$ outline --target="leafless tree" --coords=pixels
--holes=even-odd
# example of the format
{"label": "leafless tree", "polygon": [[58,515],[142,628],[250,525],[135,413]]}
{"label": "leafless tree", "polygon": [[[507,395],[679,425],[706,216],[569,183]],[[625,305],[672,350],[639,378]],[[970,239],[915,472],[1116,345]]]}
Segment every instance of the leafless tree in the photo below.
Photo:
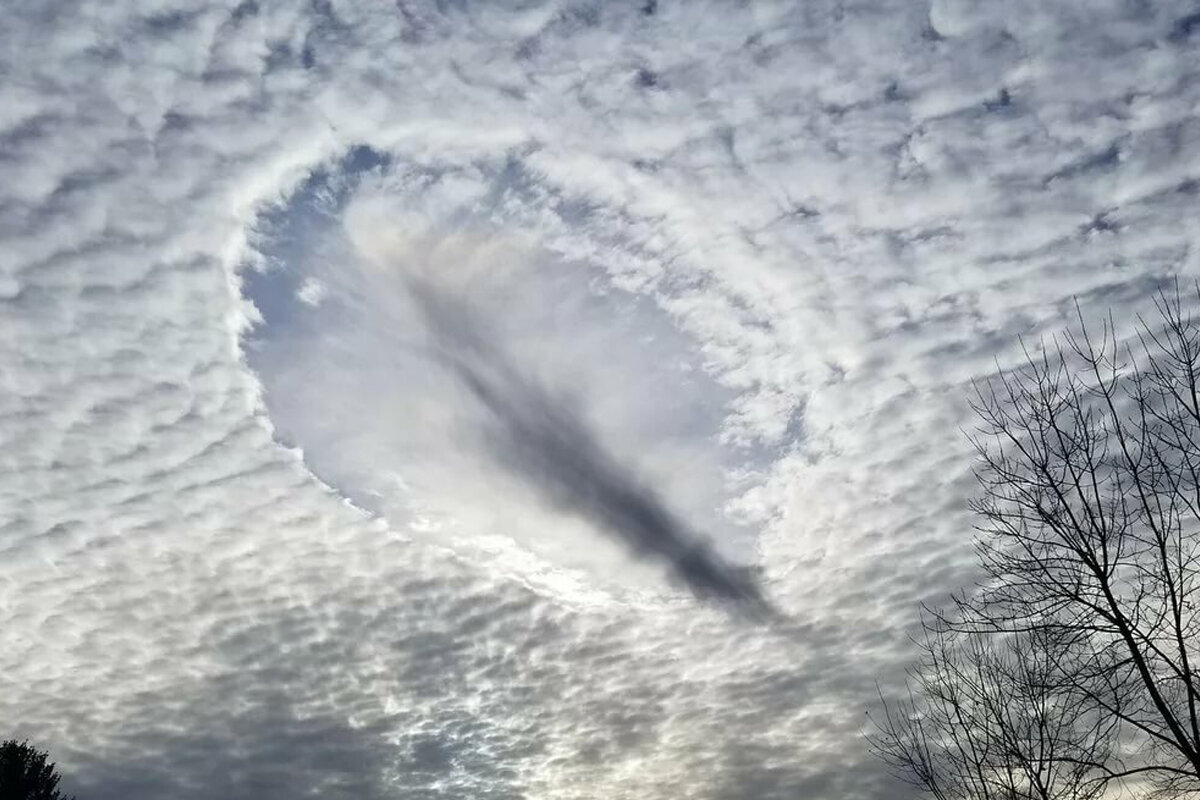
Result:
{"label": "leafless tree", "polygon": [[[1188,310],[1194,298],[1183,299],[1178,289],[1159,295],[1153,320],[1141,319],[1136,334],[1121,340],[1111,318],[1096,329],[1084,324],[1027,355],[1024,365],[978,388],[975,408],[981,423],[972,438],[978,454],[981,492],[973,507],[980,517],[978,551],[984,576],[976,590],[956,597],[949,612],[936,614],[936,626],[964,638],[966,649],[954,655],[970,668],[1014,657],[1028,636],[1034,662],[1043,643],[1054,642],[1053,657],[1039,663],[1070,729],[1086,734],[1065,753],[1051,754],[1054,764],[1088,770],[1081,787],[1138,784],[1166,793],[1200,792],[1200,504],[1200,323]],[[985,794],[975,790],[937,794],[909,750],[880,749],[937,797],[1086,797],[1079,794]],[[1009,725],[976,730],[996,752],[993,737],[1013,737]],[[945,703],[922,678],[915,687],[920,703]],[[935,665],[933,687],[962,680],[962,668],[948,673]],[[939,743],[947,733],[946,723],[933,716],[921,723]],[[1024,685],[1003,673],[1006,691],[1026,692]],[[1109,738],[1092,752],[1085,746],[1094,734]]]}
{"label": "leafless tree", "polygon": [[1103,795],[1107,780],[1097,765],[1111,761],[1117,723],[1110,715],[1095,713],[1061,682],[1062,665],[1071,655],[1071,642],[1059,640],[1055,631],[1039,630],[999,636],[955,631],[936,619],[925,621],[919,643],[923,657],[912,673],[907,700],[884,705],[870,740],[874,752],[905,781],[941,800],[1095,800]]}

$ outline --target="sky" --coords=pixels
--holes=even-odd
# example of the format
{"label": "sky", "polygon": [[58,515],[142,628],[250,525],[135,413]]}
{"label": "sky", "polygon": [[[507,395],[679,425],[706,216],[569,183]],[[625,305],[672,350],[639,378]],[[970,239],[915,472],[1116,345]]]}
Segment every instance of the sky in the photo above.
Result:
{"label": "sky", "polygon": [[16,2],[0,27],[0,733],[49,748],[80,798],[457,798],[743,800],[881,800],[906,796],[866,752],[866,711],[900,689],[920,608],[973,581],[970,387],[1013,366],[1080,314],[1128,334],[1159,291],[1200,276],[1200,9],[1190,2],[986,0],[521,2],[317,0],[307,3],[115,2]]}

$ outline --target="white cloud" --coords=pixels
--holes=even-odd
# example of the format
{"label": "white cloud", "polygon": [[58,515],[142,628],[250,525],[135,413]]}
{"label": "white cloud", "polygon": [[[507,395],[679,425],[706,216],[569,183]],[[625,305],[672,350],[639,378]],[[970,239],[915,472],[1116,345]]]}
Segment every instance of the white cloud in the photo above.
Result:
{"label": "white cloud", "polygon": [[296,298],[300,301],[310,306],[315,307],[319,306],[326,293],[324,285],[319,281],[311,278],[304,281],[296,293]]}
{"label": "white cloud", "polygon": [[[1017,335],[1033,338],[1062,326],[1076,296],[1088,315],[1112,308],[1123,325],[1169,277],[1197,275],[1200,64],[1187,4],[1067,3],[692,4],[452,4],[335,2],[289,7],[248,3],[15,9],[0,31],[0,238],[0,675],[0,718],[50,747],[86,797],[230,796],[893,797],[856,736],[873,684],[902,670],[916,602],[955,587],[969,575],[964,393],[970,381],[1018,358]],[[330,314],[357,274],[339,232],[370,207],[386,215],[373,237],[439,228],[440,254],[476,264],[470,288],[510,342],[562,384],[578,378],[598,431],[697,526],[720,531],[720,504],[751,520],[768,595],[796,621],[788,636],[746,625],[665,586],[659,570],[633,580],[627,557],[584,528],[570,530],[571,552],[553,553],[550,519],[463,447],[445,448],[439,418],[456,395],[429,375],[429,394],[408,396],[405,376],[361,371],[385,330],[377,296],[346,330],[375,347],[341,361],[312,329],[249,371],[237,338],[251,318],[235,268],[257,246],[266,273],[319,279],[327,292],[314,309],[288,291],[278,313]],[[342,457],[333,474],[379,475],[385,501],[409,496],[417,529],[363,516],[310,474],[320,453]],[[455,502],[457,540],[437,540],[449,523],[427,488],[489,490],[491,522]],[[534,252],[538,269],[493,281],[489,255]],[[262,215],[280,207],[301,236],[267,247]],[[620,605],[608,590],[626,578],[660,596],[654,604]],[[318,398],[350,403],[348,427],[312,415]],[[364,189],[336,169],[369,170],[373,153],[391,160]],[[307,207],[296,193],[321,169],[330,188]],[[271,438],[298,420],[309,423],[290,451]],[[352,448],[324,447],[321,430],[360,436]],[[403,397],[392,418],[374,428],[381,398]],[[476,534],[506,522],[518,547]],[[428,453],[414,463],[393,457],[396,441]],[[741,466],[742,481],[724,487],[720,471]],[[291,407],[270,393],[294,379]]]}

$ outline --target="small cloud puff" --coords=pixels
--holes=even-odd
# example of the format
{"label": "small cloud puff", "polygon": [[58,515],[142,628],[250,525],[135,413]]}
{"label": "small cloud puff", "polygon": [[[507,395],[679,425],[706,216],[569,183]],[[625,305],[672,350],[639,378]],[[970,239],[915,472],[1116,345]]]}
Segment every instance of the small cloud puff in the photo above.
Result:
{"label": "small cloud puff", "polygon": [[302,302],[314,308],[319,306],[324,298],[327,291],[325,285],[316,279],[310,278],[306,278],[296,293],[296,297]]}

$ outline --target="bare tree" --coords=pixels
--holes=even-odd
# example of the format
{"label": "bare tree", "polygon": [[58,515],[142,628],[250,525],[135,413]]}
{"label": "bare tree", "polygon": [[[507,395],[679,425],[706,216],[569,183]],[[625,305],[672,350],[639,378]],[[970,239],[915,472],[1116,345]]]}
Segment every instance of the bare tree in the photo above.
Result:
{"label": "bare tree", "polygon": [[1071,642],[1059,640],[1055,632],[1039,630],[997,637],[955,631],[935,619],[924,623],[918,643],[923,657],[911,674],[908,698],[898,703],[885,703],[870,739],[873,751],[903,780],[941,800],[1094,800],[1104,794],[1106,780],[1098,765],[1110,761],[1118,723],[1108,715],[1095,713],[1061,682],[1062,664],[1071,654]]}
{"label": "bare tree", "polygon": [[[965,638],[964,666],[988,672],[990,661],[1012,656],[1011,642],[1054,643],[1054,655],[1036,668],[1053,688],[1056,713],[1067,715],[1068,729],[1109,738],[1092,749],[1075,740],[1067,752],[1050,755],[1056,765],[1075,765],[1104,786],[1136,779],[1164,792],[1200,792],[1200,518],[1200,326],[1177,291],[1159,295],[1155,320],[1141,320],[1137,334],[1122,344],[1110,317],[1098,330],[1089,330],[1081,316],[1077,333],[1067,333],[1027,356],[1023,366],[979,387],[975,407],[981,423],[972,438],[978,454],[981,495],[972,506],[980,517],[978,549],[984,577],[975,591],[955,598],[951,612],[937,615],[937,626]],[[933,687],[919,679],[916,690],[921,703],[946,703],[933,689],[964,680],[957,665],[951,675],[935,665]],[[919,782],[937,797],[1086,797],[1078,794],[985,794],[976,790],[938,794],[924,777]],[[908,750],[879,747],[894,765],[920,777],[924,767]],[[1013,737],[1011,726],[974,730],[996,752],[995,737]],[[936,742],[947,734],[947,723],[931,716],[921,722]],[[1006,691],[1026,691],[1019,681]]]}

